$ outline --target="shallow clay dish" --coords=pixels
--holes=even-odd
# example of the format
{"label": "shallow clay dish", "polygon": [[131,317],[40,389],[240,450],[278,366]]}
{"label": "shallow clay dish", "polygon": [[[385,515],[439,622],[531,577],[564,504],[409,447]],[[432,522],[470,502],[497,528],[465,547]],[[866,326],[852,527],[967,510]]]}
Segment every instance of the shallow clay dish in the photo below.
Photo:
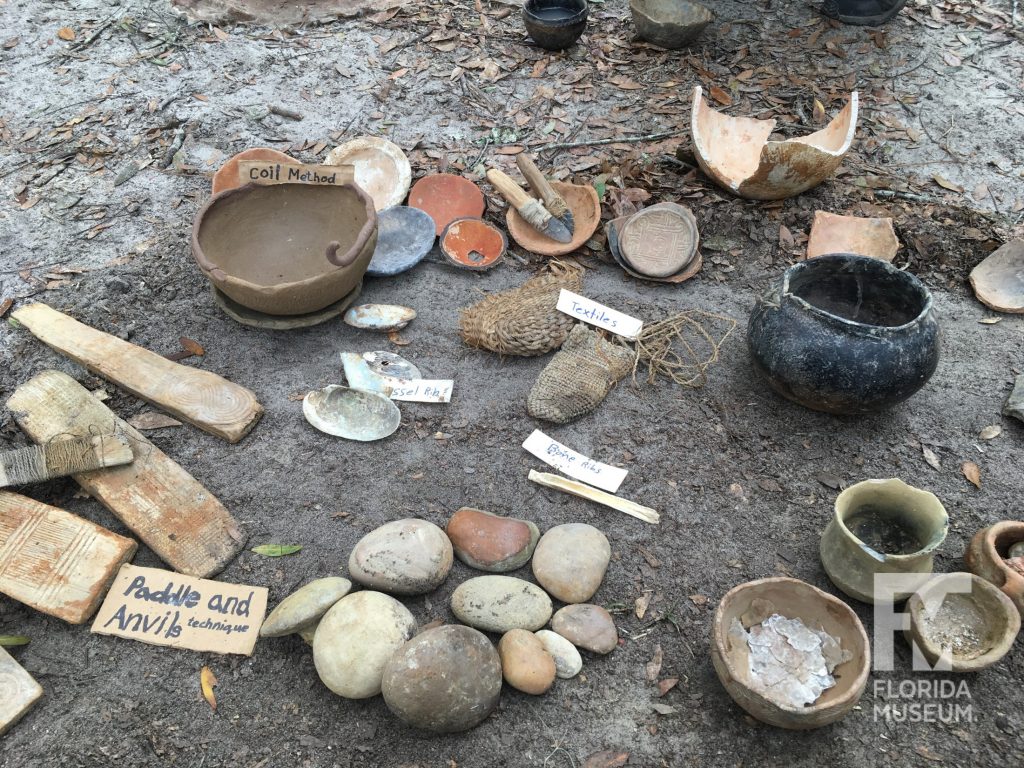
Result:
{"label": "shallow clay dish", "polygon": [[481,271],[489,269],[499,262],[507,250],[507,240],[503,232],[485,220],[477,218],[461,218],[450,223],[442,233],[439,243],[442,252],[450,262],[457,266],[473,270]]}
{"label": "shallow clay dish", "polygon": [[193,226],[192,243],[193,255],[201,270],[219,290],[244,307],[270,315],[297,315],[315,312],[341,300],[360,283],[375,249],[377,221],[371,198],[356,185],[330,186],[291,184],[260,186],[252,184],[225,191],[212,198],[198,213]]}
{"label": "shallow clay dish", "polygon": [[1017,239],[1004,245],[992,253],[972,270],[969,277],[973,289],[977,298],[988,307],[997,311],[1009,313],[1024,313],[1024,240]]}
{"label": "shallow clay dish", "polygon": [[245,185],[249,180],[243,181],[239,178],[239,162],[246,161],[285,162],[290,163],[297,162],[291,157],[274,149],[266,148],[252,148],[243,151],[229,158],[213,176],[212,185],[212,194],[216,195],[224,191]]}
{"label": "shallow clay dish", "polygon": [[398,205],[381,211],[378,216],[378,231],[376,247],[366,274],[372,276],[392,276],[408,270],[423,260],[433,247],[435,236],[435,225],[430,216],[420,209]]}
{"label": "shallow clay dish", "polygon": [[617,228],[618,246],[622,258],[637,272],[648,277],[665,278],[680,272],[690,263],[697,251],[699,237],[695,217],[686,207],[672,203],[660,203],[633,214]]}
{"label": "shallow clay dish", "polygon": [[631,0],[630,7],[635,27],[640,38],[654,45],[667,49],[676,49],[684,47],[696,39],[713,18],[711,12],[703,5],[685,0]]}
{"label": "shallow clay dish", "polygon": [[[1020,629],[1021,617],[1012,601],[992,584],[977,575],[965,573],[948,573],[936,576],[920,587],[908,600],[907,609],[910,619],[910,628],[903,633],[909,642],[915,643],[932,666],[945,654],[952,672],[976,672],[998,662],[1011,648]],[[962,590],[969,585],[969,591]]]}
{"label": "shallow clay dish", "polygon": [[807,259],[832,253],[851,253],[891,262],[897,253],[899,246],[891,218],[871,218],[839,215],[816,210],[807,247]]}
{"label": "shallow clay dish", "polygon": [[211,285],[215,303],[226,314],[237,322],[252,327],[275,330],[286,330],[310,327],[318,325],[341,316],[358,297],[362,286],[361,281],[351,292],[338,301],[314,312],[290,316],[272,315],[255,311],[241,305],[217,289],[216,285]]}
{"label": "shallow clay dish", "polygon": [[1020,613],[1024,616],[1024,574],[1015,570],[1006,562],[1011,547],[1024,541],[1024,521],[1002,521],[978,531],[972,539],[965,554],[965,562],[970,571],[992,583],[1012,600]]}
{"label": "shallow clay dish", "polygon": [[574,222],[573,239],[568,243],[561,243],[542,234],[527,223],[513,207],[509,207],[506,214],[506,221],[510,236],[524,249],[544,256],[557,256],[571,253],[585,244],[596,230],[600,222],[601,211],[599,198],[595,189],[588,185],[576,185],[565,182],[553,181],[550,186],[563,197],[573,214]]}
{"label": "shallow clay dish", "polygon": [[698,86],[693,89],[691,121],[694,153],[700,167],[716,184],[741,197],[759,200],[783,199],[800,193],[817,185],[832,175],[851,146],[856,127],[858,108],[858,94],[853,92],[848,103],[825,128],[807,136],[779,141],[768,141],[777,121],[728,116],[711,108],[702,97],[702,88]]}
{"label": "shallow clay dish", "polygon": [[[857,615],[841,600],[797,579],[777,577],[748,582],[731,589],[719,603],[713,623],[712,661],[720,680],[732,698],[752,716],[769,724],[788,729],[806,729],[819,727],[839,720],[857,704],[866,686],[870,665],[870,651],[868,637]],[[827,689],[810,707],[784,707],[764,697],[750,686],[749,647],[745,642],[736,645],[729,631],[734,619],[738,619],[746,630],[772,613],[777,613],[787,618],[797,618],[810,628],[823,630],[839,640],[842,649],[852,652],[852,659],[836,666],[833,674],[837,685]]]}
{"label": "shallow clay dish", "polygon": [[360,137],[332,149],[325,159],[326,165],[352,165],[354,170],[354,182],[371,196],[377,212],[401,204],[407,195],[411,182],[411,166],[404,152],[394,143],[380,137]]}
{"label": "shallow clay dish", "polygon": [[615,262],[628,274],[636,278],[656,282],[662,282],[676,284],[684,282],[695,276],[701,269],[703,262],[702,255],[697,251],[688,263],[677,273],[664,278],[657,278],[642,274],[633,269],[631,265],[623,258],[619,246],[619,228],[629,220],[629,215],[606,222],[605,229],[609,249]]}
{"label": "shallow clay dish", "polygon": [[435,234],[440,236],[448,224],[459,218],[481,218],[485,209],[484,195],[477,185],[464,177],[451,174],[432,174],[419,179],[409,193],[409,206],[423,210],[435,221]]}

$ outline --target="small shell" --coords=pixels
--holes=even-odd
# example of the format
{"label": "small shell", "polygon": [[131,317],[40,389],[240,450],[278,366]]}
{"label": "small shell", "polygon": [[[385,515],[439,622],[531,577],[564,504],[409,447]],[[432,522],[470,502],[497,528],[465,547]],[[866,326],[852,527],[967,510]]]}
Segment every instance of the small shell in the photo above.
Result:
{"label": "small shell", "polygon": [[416,313],[413,309],[396,305],[372,304],[363,304],[351,308],[344,315],[344,322],[354,327],[385,332],[401,330],[416,317]]}
{"label": "small shell", "polygon": [[310,424],[325,433],[357,441],[374,441],[388,436],[396,431],[400,423],[400,412],[393,402],[383,395],[330,384],[323,389],[309,392],[303,400],[303,414]]}
{"label": "small shell", "polygon": [[370,392],[375,392],[389,397],[393,388],[387,377],[379,374],[370,368],[364,359],[358,353],[342,352],[341,358],[347,384],[350,388]]}
{"label": "small shell", "polygon": [[396,379],[411,380],[423,378],[417,367],[397,354],[385,351],[364,352],[363,358],[371,370],[383,376]]}

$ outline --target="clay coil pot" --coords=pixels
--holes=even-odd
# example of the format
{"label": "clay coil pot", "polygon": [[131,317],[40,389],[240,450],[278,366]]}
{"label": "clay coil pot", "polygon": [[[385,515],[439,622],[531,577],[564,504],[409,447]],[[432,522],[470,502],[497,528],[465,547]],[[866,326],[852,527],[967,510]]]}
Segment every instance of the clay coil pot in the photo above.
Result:
{"label": "clay coil pot", "polygon": [[807,136],[779,141],[768,141],[776,121],[729,116],[711,108],[702,97],[702,89],[698,86],[693,89],[691,123],[694,153],[700,167],[719,186],[740,197],[759,200],[783,199],[800,193],[817,185],[832,175],[851,146],[857,123],[858,97],[854,91],[848,103],[825,128]]}
{"label": "clay coil pot", "polygon": [[531,37],[538,46],[550,50],[562,50],[573,45],[585,30],[590,6],[586,0],[526,0],[523,7],[523,23]]}
{"label": "clay coil pot", "polygon": [[212,181],[212,195],[216,195],[224,191],[246,185],[247,181],[241,180],[239,176],[239,163],[245,161],[255,161],[293,163],[297,161],[286,154],[270,148],[250,148],[235,155],[228,159],[214,175]]}
{"label": "clay coil pot", "polygon": [[371,198],[356,185],[330,186],[285,184],[265,186],[251,185],[228,190],[212,198],[198,213],[193,226],[192,251],[199,268],[218,289],[242,306],[268,315],[296,315],[314,312],[340,300],[360,283],[375,249],[377,220]]}
{"label": "clay coil pot", "polygon": [[[855,613],[841,600],[797,579],[777,577],[748,582],[731,589],[719,603],[714,619],[711,652],[714,668],[727,692],[750,715],[774,726],[790,729],[807,729],[820,727],[839,720],[857,704],[866,686],[870,664],[870,648],[867,634]],[[735,618],[747,629],[772,613],[777,613],[787,618],[798,618],[811,629],[821,629],[839,640],[842,649],[852,652],[852,659],[837,665],[833,672],[837,684],[826,690],[811,706],[789,707],[773,702],[750,686],[749,647],[745,641],[737,643],[729,631]]]}
{"label": "clay coil pot", "polygon": [[927,382],[937,367],[940,349],[939,331],[929,291],[917,278],[877,259],[849,254],[830,254],[795,264],[786,270],[781,279],[757,300],[748,325],[748,343],[754,367],[779,394],[808,408],[838,414],[863,414],[885,409],[911,396]]}
{"label": "clay coil pot", "polygon": [[594,233],[600,223],[601,210],[600,201],[595,189],[588,185],[577,185],[565,182],[553,181],[550,186],[561,195],[572,212],[574,219],[573,239],[568,243],[561,243],[543,234],[527,223],[513,207],[509,206],[506,215],[506,224],[510,235],[521,247],[531,252],[546,256],[558,256],[568,254],[582,247]]}
{"label": "clay coil pot", "polygon": [[1024,575],[1010,567],[1006,562],[1011,546],[1024,541],[1024,521],[1002,521],[976,532],[965,553],[965,563],[971,572],[983,578],[997,587],[1012,600],[1020,613],[1024,616]]}
{"label": "clay coil pot", "polygon": [[635,27],[640,38],[656,46],[667,49],[678,49],[684,47],[696,39],[713,18],[712,13],[703,5],[685,0],[631,0],[630,7]]}
{"label": "clay coil pot", "polygon": [[1009,652],[1020,629],[1021,617],[1012,601],[992,584],[977,575],[965,573],[949,573],[936,576],[919,588],[906,603],[911,625],[904,633],[907,641],[917,645],[925,658],[934,666],[940,658],[949,666],[939,667],[955,672],[975,672],[995,664]]}
{"label": "clay coil pot", "polygon": [[[864,602],[902,602],[932,575],[934,552],[945,539],[948,528],[948,514],[935,494],[911,486],[897,479],[878,480],[872,479],[856,483],[840,493],[834,504],[834,516],[821,536],[820,553],[822,563],[831,581],[847,595]],[[891,596],[875,592],[874,579],[875,574],[916,574],[918,583]]]}

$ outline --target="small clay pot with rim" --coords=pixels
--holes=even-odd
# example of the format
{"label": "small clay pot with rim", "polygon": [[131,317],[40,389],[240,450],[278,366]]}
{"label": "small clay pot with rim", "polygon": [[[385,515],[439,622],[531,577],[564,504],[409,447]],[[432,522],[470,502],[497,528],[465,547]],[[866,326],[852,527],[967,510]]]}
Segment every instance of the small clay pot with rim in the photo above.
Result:
{"label": "small clay pot with rim", "polygon": [[1015,605],[1020,614],[1024,616],[1024,576],[1006,563],[1011,546],[1024,541],[1024,521],[1002,521],[976,532],[966,551],[964,559],[969,570],[999,588]]}

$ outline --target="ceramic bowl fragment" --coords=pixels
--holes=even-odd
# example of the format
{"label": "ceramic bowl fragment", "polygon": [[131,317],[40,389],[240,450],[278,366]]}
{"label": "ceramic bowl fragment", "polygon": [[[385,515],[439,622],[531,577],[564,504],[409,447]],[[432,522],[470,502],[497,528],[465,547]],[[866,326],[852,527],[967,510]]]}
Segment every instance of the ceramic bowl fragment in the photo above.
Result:
{"label": "ceramic bowl fragment", "polygon": [[594,187],[587,185],[577,185],[565,182],[554,181],[551,186],[566,202],[573,214],[574,227],[572,240],[568,243],[561,243],[543,234],[527,223],[513,206],[509,206],[506,215],[506,223],[510,236],[524,249],[545,256],[556,256],[568,254],[582,247],[595,232],[600,222],[601,211],[600,200]]}
{"label": "ceramic bowl fragment", "polygon": [[[717,675],[731,697],[753,717],[775,726],[790,729],[806,729],[820,727],[839,720],[855,707],[866,687],[870,666],[870,651],[868,637],[857,615],[842,601],[804,582],[791,578],[775,577],[744,583],[730,590],[719,603],[714,619],[711,653]],[[812,704],[799,706],[784,705],[766,696],[751,663],[751,652],[746,636],[749,629],[774,614],[790,619],[799,619],[809,630],[825,632],[837,641],[844,660],[832,669],[835,684],[825,689]],[[737,624],[744,631],[736,632]]]}
{"label": "ceramic bowl fragment", "polygon": [[712,14],[704,5],[686,0],[631,0],[630,7],[635,27],[640,38],[656,46],[667,49],[676,49],[684,47],[696,39],[713,18]]}
{"label": "ceramic bowl fragment", "polygon": [[467,178],[452,174],[432,174],[421,178],[413,186],[409,195],[409,206],[422,210],[432,217],[435,224],[435,234],[440,236],[448,225],[457,218],[473,217],[478,218],[482,217],[485,209],[485,201],[483,193],[477,185]]}
{"label": "ceramic bowl fragment", "polygon": [[389,378],[404,380],[422,379],[421,373],[415,365],[396,354],[385,351],[364,352],[363,357],[370,369],[376,373]]}
{"label": "ceramic bowl fragment", "polygon": [[856,127],[858,108],[858,93],[852,92],[848,103],[825,128],[807,136],[779,141],[768,140],[777,121],[728,116],[711,108],[702,97],[702,88],[698,86],[693,89],[691,123],[694,153],[700,167],[719,186],[740,197],[758,200],[771,200],[787,198],[812,188],[831,176],[841,163],[852,143]]}
{"label": "ceramic bowl fragment", "polygon": [[375,251],[366,273],[370,276],[392,276],[403,272],[413,267],[425,258],[432,248],[436,237],[434,221],[428,214],[418,208],[396,205],[381,211],[378,216],[378,235]]}
{"label": "ceramic bowl fragment", "polygon": [[501,260],[507,249],[507,240],[503,232],[485,220],[477,218],[460,218],[450,223],[442,233],[439,243],[441,251],[452,264],[471,270],[482,271],[492,268]]}
{"label": "ceramic bowl fragment", "polygon": [[1024,239],[1018,239],[1007,243],[992,253],[972,270],[969,277],[972,287],[978,300],[993,310],[1009,313],[1024,313]]}
{"label": "ceramic bowl fragment", "polygon": [[323,389],[308,392],[303,401],[303,413],[307,421],[322,432],[352,440],[367,442],[383,439],[394,433],[400,424],[400,410],[388,397],[372,392],[362,391],[336,385],[329,385]]}
{"label": "ceramic bowl fragment", "polygon": [[351,165],[354,170],[354,182],[370,195],[378,212],[402,203],[408,193],[411,182],[411,166],[404,152],[393,142],[377,137],[364,136],[345,143],[333,149],[326,157],[325,165]]}
{"label": "ceramic bowl fragment", "polygon": [[899,243],[893,227],[893,220],[889,218],[872,218],[839,215],[816,210],[807,247],[807,259],[831,253],[851,253],[891,262],[899,249]]}
{"label": "ceramic bowl fragment", "polygon": [[247,184],[249,180],[242,180],[239,175],[239,164],[244,161],[255,161],[289,163],[297,162],[293,158],[286,154],[270,148],[250,148],[235,155],[228,159],[214,175],[212,181],[212,194],[216,195],[229,189],[233,189]]}
{"label": "ceramic bowl fragment", "polygon": [[351,308],[345,314],[343,319],[346,324],[357,328],[385,332],[397,331],[403,329],[415,318],[417,313],[413,309],[397,305],[373,304],[363,304]]}
{"label": "ceramic bowl fragment", "polygon": [[906,603],[911,625],[904,633],[908,641],[916,645],[932,666],[941,660],[944,665],[938,668],[956,672],[975,672],[995,664],[1009,652],[1020,629],[1021,617],[1011,599],[992,584],[977,575],[962,572],[937,575],[919,588]]}

